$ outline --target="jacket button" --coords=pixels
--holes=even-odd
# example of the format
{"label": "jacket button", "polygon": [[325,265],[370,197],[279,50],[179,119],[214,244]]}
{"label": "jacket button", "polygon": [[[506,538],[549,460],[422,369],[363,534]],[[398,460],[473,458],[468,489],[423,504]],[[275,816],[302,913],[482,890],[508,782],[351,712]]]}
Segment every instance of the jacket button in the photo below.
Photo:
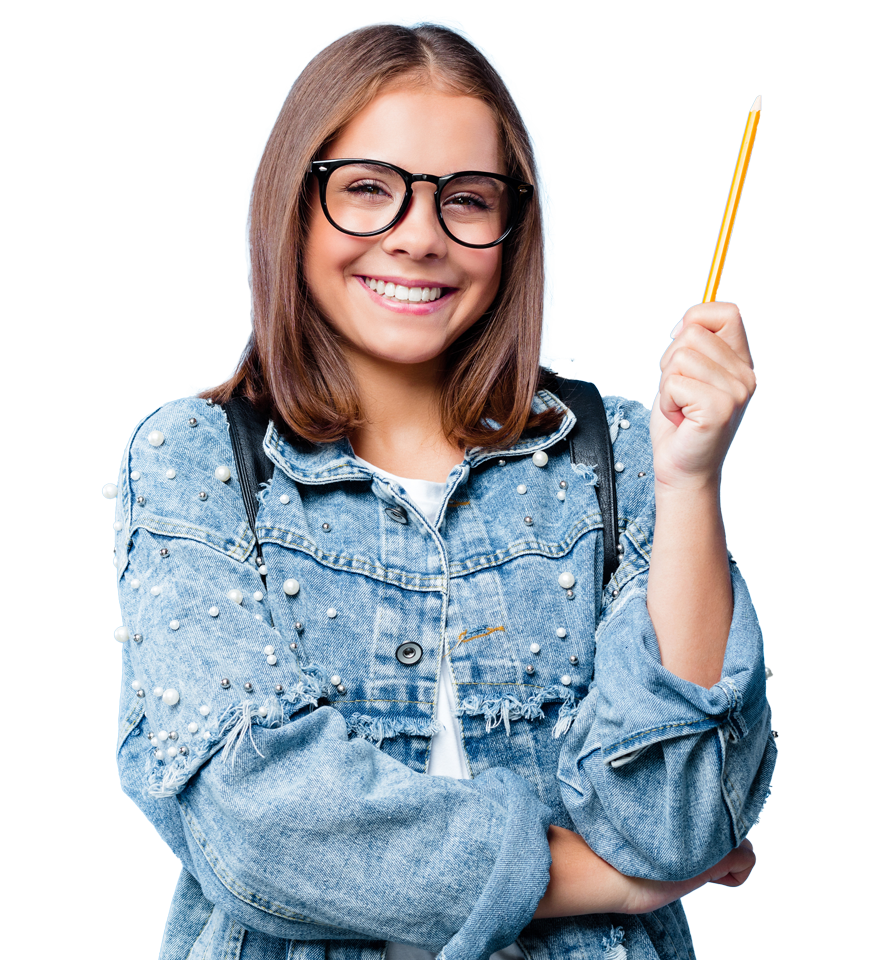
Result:
{"label": "jacket button", "polygon": [[405,524],[409,521],[405,510],[399,507],[386,507],[385,511],[389,518],[401,524]]}
{"label": "jacket button", "polygon": [[422,657],[423,653],[421,646],[413,641],[399,645],[395,652],[396,657],[401,664],[409,666],[418,663]]}

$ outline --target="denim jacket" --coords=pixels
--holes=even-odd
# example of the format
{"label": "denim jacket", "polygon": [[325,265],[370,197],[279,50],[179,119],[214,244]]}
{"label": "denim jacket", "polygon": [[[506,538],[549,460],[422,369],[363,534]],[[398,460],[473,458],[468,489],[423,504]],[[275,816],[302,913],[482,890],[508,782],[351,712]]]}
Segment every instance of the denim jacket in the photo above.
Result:
{"label": "denim jacket", "polygon": [[[138,425],[122,460],[115,522],[123,671],[118,748],[121,783],[184,864],[162,945],[161,960],[382,960],[385,940],[412,943],[453,960],[479,960],[514,940],[532,960],[578,957],[687,958],[694,954],[680,903],[640,916],[590,916],[531,921],[549,878],[548,824],[580,831],[592,849],[626,875],[663,879],[687,879],[719,860],[745,836],[764,804],[775,759],[758,623],[742,578],[731,563],[735,607],[721,681],[706,690],[664,669],[645,602],[654,520],[652,456],[647,410],[620,398],[605,399],[617,467],[621,564],[603,590],[601,521],[591,466],[571,463],[566,438],[575,420],[570,410],[553,434],[523,440],[503,452],[472,448],[451,472],[437,523],[428,521],[400,487],[357,462],[347,441],[317,446],[290,442],[270,424],[263,448],[277,467],[260,496],[257,545],[247,521],[224,413],[209,401],[192,398],[169,403]],[[425,775],[442,657],[451,664],[471,781]],[[534,409],[563,404],[542,391]]]}

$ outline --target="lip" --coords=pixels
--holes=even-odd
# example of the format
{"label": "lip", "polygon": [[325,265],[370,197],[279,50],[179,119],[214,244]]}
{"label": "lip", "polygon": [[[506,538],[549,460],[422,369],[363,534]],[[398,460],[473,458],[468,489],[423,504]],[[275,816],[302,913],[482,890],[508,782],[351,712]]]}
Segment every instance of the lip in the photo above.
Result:
{"label": "lip", "polygon": [[[458,288],[439,283],[435,280],[426,281],[381,275],[356,275],[361,286],[371,298],[375,302],[395,312],[414,315],[426,315],[434,313],[446,306],[454,295],[458,292]],[[435,301],[421,301],[415,302],[403,301],[387,297],[372,290],[367,283],[367,279],[379,280],[389,283],[400,284],[407,287],[440,287],[444,292]]]}

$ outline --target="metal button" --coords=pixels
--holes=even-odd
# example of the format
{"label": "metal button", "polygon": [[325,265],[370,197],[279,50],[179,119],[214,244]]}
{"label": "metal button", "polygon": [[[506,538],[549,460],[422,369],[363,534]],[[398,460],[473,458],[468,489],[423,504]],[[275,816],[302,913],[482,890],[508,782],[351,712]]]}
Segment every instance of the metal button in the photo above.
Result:
{"label": "metal button", "polygon": [[386,507],[385,512],[389,518],[401,524],[406,524],[408,521],[408,517],[406,511],[400,507]]}
{"label": "metal button", "polygon": [[417,643],[413,642],[407,642],[397,647],[395,655],[399,662],[406,666],[414,665],[419,662],[422,657],[423,653],[422,647]]}

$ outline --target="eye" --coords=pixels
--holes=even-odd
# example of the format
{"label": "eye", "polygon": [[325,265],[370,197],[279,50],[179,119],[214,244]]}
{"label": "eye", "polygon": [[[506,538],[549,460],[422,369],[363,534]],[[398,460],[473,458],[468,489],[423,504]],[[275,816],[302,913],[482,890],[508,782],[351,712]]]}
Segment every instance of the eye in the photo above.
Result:
{"label": "eye", "polygon": [[368,181],[360,180],[348,185],[345,189],[348,194],[363,197],[383,197],[390,196],[389,192],[385,186],[375,181]]}

